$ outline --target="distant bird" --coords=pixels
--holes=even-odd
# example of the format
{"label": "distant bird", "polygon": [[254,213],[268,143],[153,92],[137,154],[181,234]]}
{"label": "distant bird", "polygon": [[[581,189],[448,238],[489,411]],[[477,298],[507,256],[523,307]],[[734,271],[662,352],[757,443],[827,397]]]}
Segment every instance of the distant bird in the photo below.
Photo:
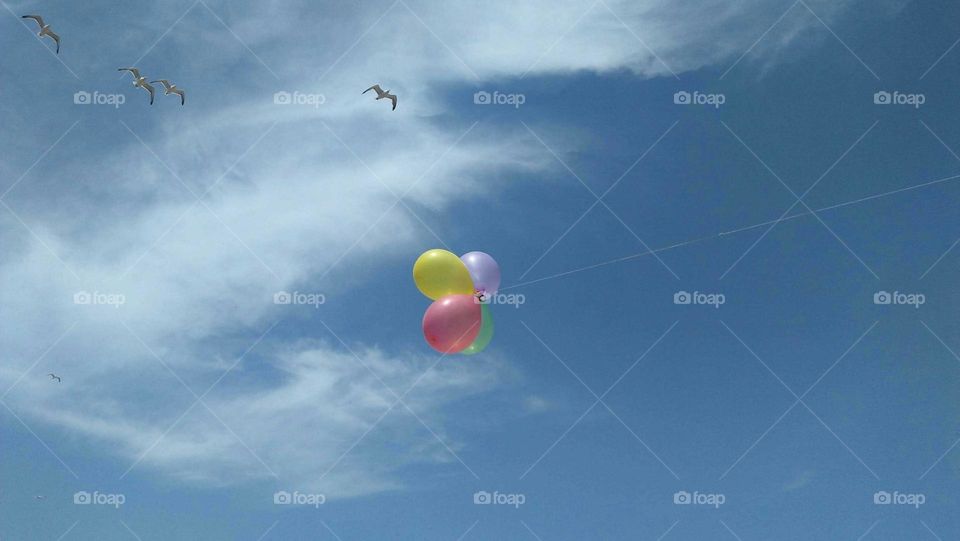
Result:
{"label": "distant bird", "polygon": [[47,496],[39,495],[34,497],[36,498],[34,499],[39,500],[45,500]]}
{"label": "distant bird", "polygon": [[61,378],[52,373],[47,374],[51,377],[51,380],[55,379],[58,383],[61,382]]}
{"label": "distant bird", "polygon": [[47,36],[51,38],[55,41],[57,46],[56,52],[58,55],[60,48],[60,38],[57,34],[53,32],[49,25],[45,24],[41,16],[37,15],[26,15],[21,18],[28,19],[33,19],[38,23],[40,30],[37,35],[40,38]]}
{"label": "distant bird", "polygon": [[364,94],[370,90],[375,90],[377,94],[376,100],[378,100],[386,98],[392,100],[392,110],[396,109],[398,99],[396,95],[390,94],[389,90],[385,91],[377,84],[364,91],[362,94]]}
{"label": "distant bird", "polygon": [[175,84],[171,84],[167,79],[162,79],[149,82],[154,83],[158,82],[163,84],[165,90],[164,95],[176,94],[180,96],[181,100],[181,105],[184,105],[185,101],[185,91],[179,88]]}
{"label": "distant bird", "polygon": [[127,68],[119,68],[118,71],[127,71],[131,73],[134,79],[133,86],[142,88],[150,93],[150,104],[153,106],[155,94],[155,90],[140,73],[138,69],[134,67],[129,67]]}

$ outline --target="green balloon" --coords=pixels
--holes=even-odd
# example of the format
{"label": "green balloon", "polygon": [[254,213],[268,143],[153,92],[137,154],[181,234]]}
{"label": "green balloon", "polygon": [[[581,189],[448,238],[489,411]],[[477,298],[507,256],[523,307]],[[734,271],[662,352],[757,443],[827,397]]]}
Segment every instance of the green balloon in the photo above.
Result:
{"label": "green balloon", "polygon": [[481,308],[482,321],[480,330],[477,337],[471,345],[460,352],[463,354],[470,355],[482,352],[485,349],[492,339],[494,331],[494,325],[488,305],[484,304]]}

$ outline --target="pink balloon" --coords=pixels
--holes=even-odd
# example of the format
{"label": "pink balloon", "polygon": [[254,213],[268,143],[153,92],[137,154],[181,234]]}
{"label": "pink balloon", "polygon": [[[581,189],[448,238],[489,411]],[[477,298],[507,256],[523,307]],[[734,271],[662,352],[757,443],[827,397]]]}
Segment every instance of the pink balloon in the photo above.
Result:
{"label": "pink balloon", "polygon": [[424,336],[429,345],[437,351],[446,354],[459,352],[471,345],[479,334],[482,324],[482,317],[481,306],[472,295],[449,295],[440,298],[432,303],[425,312],[422,324]]}

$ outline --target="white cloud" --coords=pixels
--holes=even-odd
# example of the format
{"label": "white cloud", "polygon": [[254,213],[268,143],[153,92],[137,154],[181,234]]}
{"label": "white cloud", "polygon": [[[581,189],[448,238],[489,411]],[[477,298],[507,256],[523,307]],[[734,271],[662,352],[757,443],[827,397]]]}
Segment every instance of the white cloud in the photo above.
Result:
{"label": "white cloud", "polygon": [[791,492],[807,486],[815,476],[815,472],[811,470],[804,470],[794,477],[794,478],[783,485],[783,490],[787,492]]}
{"label": "white cloud", "polygon": [[526,413],[533,414],[539,414],[550,411],[556,407],[554,403],[543,397],[535,395],[527,396],[523,401],[523,408]]}
{"label": "white cloud", "polygon": [[[436,359],[421,357],[411,361],[389,356],[378,350],[357,350],[358,358],[326,343],[300,343],[266,356],[279,375],[276,384],[225,394],[215,390],[203,400],[211,409],[198,404],[167,435],[163,434],[194,401],[190,393],[162,373],[159,365],[142,367],[142,373],[162,395],[168,387],[175,402],[152,422],[131,421],[131,416],[143,414],[123,403],[98,400],[95,415],[91,398],[79,396],[96,388],[96,382],[80,381],[69,372],[56,396],[41,389],[46,382],[25,382],[18,392],[46,398],[34,414],[41,420],[124,446],[117,450],[129,460],[124,467],[142,455],[142,462],[136,468],[159,468],[181,479],[219,484],[279,476],[278,482],[298,489],[320,491],[335,499],[398,485],[389,474],[410,462],[456,461],[402,403],[381,420],[383,413],[415,383],[415,387],[403,401],[449,445],[455,445],[443,431],[437,414],[454,399],[482,392],[498,382],[498,364],[489,361],[469,364],[442,363],[419,379]],[[333,470],[329,469],[372,425],[379,423]],[[386,458],[377,444],[387,438],[394,453]],[[237,386],[227,380],[222,387]]]}
{"label": "white cloud", "polygon": [[[519,76],[532,66],[535,74],[628,69],[647,77],[667,74],[665,64],[639,43],[638,36],[677,73],[737,57],[779,13],[752,14],[764,2],[606,2],[630,30],[603,3],[537,1],[529,2],[438,3],[409,1],[422,23],[400,3],[320,81],[320,76],[382,13],[366,2],[330,17],[310,3],[210,3],[282,80],[277,81],[199,6],[144,62],[174,56],[182,60],[181,75],[194,83],[186,119],[156,107],[165,123],[129,125],[150,146],[147,150],[104,110],[104,120],[84,118],[82,125],[48,158],[59,166],[41,165],[8,199],[42,243],[9,214],[0,211],[0,235],[5,251],[0,280],[17,286],[0,289],[0,346],[11,361],[0,373],[3,386],[10,386],[71,323],[79,324],[6,399],[29,422],[43,422],[100,442],[124,464],[137,460],[194,401],[190,395],[147,349],[154,351],[198,394],[224,373],[225,363],[213,353],[238,356],[284,313],[271,303],[273,291],[308,287],[336,263],[322,290],[332,300],[381,271],[378,264],[408,265],[413,245],[432,236],[393,197],[420,181],[407,198],[430,212],[440,212],[463,198],[503,188],[489,183],[497,170],[540,172],[554,164],[525,132],[479,126],[456,144],[470,124],[445,120],[444,85],[474,83],[473,71],[483,79]],[[138,465],[195,482],[223,484],[270,475],[262,461],[284,480],[299,480],[334,497],[362,494],[402,485],[401,466],[417,461],[452,461],[450,454],[405,409],[394,410],[370,436],[321,481],[322,474],[392,404],[392,396],[338,344],[293,342],[270,336],[205,399],[212,409],[240,438],[228,432],[212,414],[198,405]],[[456,451],[456,439],[445,434],[443,412],[457,398],[495,386],[500,372],[495,363],[444,363],[420,382],[408,403]],[[407,389],[431,360],[394,351],[358,348],[360,356],[397,393]],[[328,99],[319,109],[273,105],[275,90],[321,91]],[[121,308],[73,305],[72,295],[80,290],[122,293],[127,301]],[[397,112],[358,93],[372,82],[382,82],[401,96]],[[191,192],[202,194],[276,121],[276,125],[197,206]],[[40,148],[49,143],[50,119],[39,126],[23,125],[23,133]],[[326,123],[390,187],[385,189],[322,123]],[[54,386],[39,376],[54,366],[65,382]],[[547,406],[534,396],[525,404],[534,412]],[[271,375],[261,382],[241,377],[252,372]],[[178,15],[164,10],[154,20],[171,21]],[[389,452],[374,443],[392,437]],[[344,260],[339,260],[363,234],[363,239]],[[63,116],[78,115],[76,108],[63,107]],[[363,340],[375,344],[379,337],[371,331]],[[256,72],[242,79],[237,66]],[[46,179],[69,179],[50,188]]]}

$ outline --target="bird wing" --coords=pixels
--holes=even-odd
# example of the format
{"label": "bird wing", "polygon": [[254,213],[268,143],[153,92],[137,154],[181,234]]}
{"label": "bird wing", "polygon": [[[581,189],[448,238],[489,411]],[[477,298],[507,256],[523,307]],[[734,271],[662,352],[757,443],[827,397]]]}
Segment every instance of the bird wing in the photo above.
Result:
{"label": "bird wing", "polygon": [[135,79],[139,79],[141,77],[140,73],[138,69],[134,67],[129,67],[127,68],[119,68],[118,71],[128,71],[132,74]]}
{"label": "bird wing", "polygon": [[379,85],[380,84],[377,84],[372,86],[363,92],[362,94],[364,94],[370,90],[375,90],[379,96],[380,95],[381,95],[383,91]]}
{"label": "bird wing", "polygon": [[147,83],[143,83],[141,86],[150,93],[150,104],[152,105],[154,102],[155,94],[155,90],[153,86]]}
{"label": "bird wing", "polygon": [[386,94],[386,95],[392,102],[392,110],[395,110],[397,106],[398,99],[396,95],[390,94]]}
{"label": "bird wing", "polygon": [[27,19],[32,19],[36,21],[40,26],[41,28],[45,26],[44,22],[41,16],[37,15],[24,15],[26,16],[22,16],[22,18]]}
{"label": "bird wing", "polygon": [[164,79],[162,79],[158,80],[150,81],[150,83],[156,83],[158,82],[162,84],[166,90],[169,90],[171,86],[168,80]]}
{"label": "bird wing", "polygon": [[47,35],[51,37],[56,43],[57,47],[56,52],[59,53],[61,40],[60,39],[60,38],[57,34],[53,32],[48,29],[45,33],[45,35]]}
{"label": "bird wing", "polygon": [[181,105],[185,105],[185,91],[181,89],[177,89],[173,91],[174,94],[178,94],[181,98]]}

